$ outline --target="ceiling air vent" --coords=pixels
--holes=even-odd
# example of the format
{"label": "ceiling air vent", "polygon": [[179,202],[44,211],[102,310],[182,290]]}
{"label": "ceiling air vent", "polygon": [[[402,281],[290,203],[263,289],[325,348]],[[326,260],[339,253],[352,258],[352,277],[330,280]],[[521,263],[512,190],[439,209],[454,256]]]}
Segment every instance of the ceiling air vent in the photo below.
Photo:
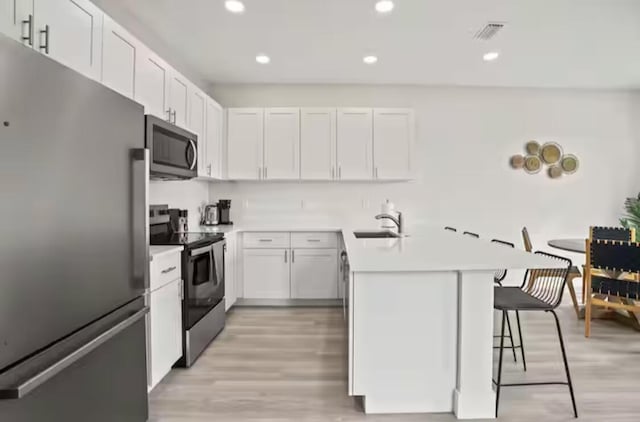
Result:
{"label": "ceiling air vent", "polygon": [[474,37],[475,39],[482,40],[486,41],[492,39],[505,25],[505,23],[497,22],[489,22],[488,24],[478,31],[476,33]]}

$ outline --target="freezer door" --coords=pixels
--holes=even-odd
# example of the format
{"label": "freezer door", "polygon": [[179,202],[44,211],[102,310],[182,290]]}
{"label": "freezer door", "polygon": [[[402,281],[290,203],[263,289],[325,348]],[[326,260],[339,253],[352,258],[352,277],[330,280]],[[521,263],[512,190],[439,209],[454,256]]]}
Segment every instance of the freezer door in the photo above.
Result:
{"label": "freezer door", "polygon": [[145,339],[145,315],[149,309],[144,306],[144,299],[139,299],[105,317],[52,347],[23,362],[0,376],[0,420],[15,422],[145,422],[148,417]]}
{"label": "freezer door", "polygon": [[142,294],[148,279],[146,188],[144,138],[143,107],[0,34],[0,235],[0,374],[9,366],[88,324]]}

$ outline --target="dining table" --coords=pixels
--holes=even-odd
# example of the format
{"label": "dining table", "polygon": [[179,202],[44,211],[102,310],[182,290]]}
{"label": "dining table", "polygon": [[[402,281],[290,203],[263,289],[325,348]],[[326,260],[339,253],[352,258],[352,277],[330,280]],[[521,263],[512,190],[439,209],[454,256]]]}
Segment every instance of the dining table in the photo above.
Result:
{"label": "dining table", "polygon": [[[594,310],[593,319],[612,319],[630,326],[640,332],[640,322],[633,312],[628,312],[624,314],[610,309],[606,309],[602,310]],[[576,253],[586,254],[586,239],[574,238],[562,238],[550,240],[547,243],[550,247],[561,250]],[[577,302],[574,305],[577,315],[579,319],[584,319],[585,310],[584,305],[580,306]],[[583,277],[582,301],[585,302],[587,292]]]}

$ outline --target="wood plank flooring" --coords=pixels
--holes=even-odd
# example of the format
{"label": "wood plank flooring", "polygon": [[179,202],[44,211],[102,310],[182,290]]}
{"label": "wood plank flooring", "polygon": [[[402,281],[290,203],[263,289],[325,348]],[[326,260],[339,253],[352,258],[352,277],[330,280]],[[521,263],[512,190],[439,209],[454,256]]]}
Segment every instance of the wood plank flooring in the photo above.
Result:
{"label": "wood plank flooring", "polygon": [[[151,422],[271,421],[342,421],[447,422],[456,420],[453,415],[364,415],[357,403],[346,393],[346,337],[341,308],[236,308],[228,316],[227,327],[190,370],[173,370],[150,395]],[[590,340],[583,337],[583,323],[576,320],[573,309],[567,306],[559,309],[577,398],[580,421],[607,422],[636,422],[640,420],[640,333],[611,321],[594,321]],[[552,315],[531,313],[524,315],[523,324],[528,371],[524,373],[520,362],[516,365],[511,354],[505,352],[504,382],[548,380],[565,380],[561,357]],[[501,400],[500,421],[534,422],[573,421],[568,388],[561,386],[504,388]]]}

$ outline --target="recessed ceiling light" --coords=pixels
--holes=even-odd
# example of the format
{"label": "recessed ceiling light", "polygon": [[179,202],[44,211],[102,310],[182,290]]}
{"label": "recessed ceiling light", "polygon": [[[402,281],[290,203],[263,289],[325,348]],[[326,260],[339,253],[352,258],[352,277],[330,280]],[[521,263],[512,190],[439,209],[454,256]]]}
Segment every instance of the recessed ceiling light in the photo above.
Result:
{"label": "recessed ceiling light", "polygon": [[260,54],[256,56],[256,62],[257,62],[261,64],[266,64],[270,63],[270,57],[264,54]]}
{"label": "recessed ceiling light", "polygon": [[367,56],[366,55],[363,59],[363,62],[366,64],[375,64],[378,60],[379,59],[375,56],[371,55]]}
{"label": "recessed ceiling light", "polygon": [[493,51],[494,52],[489,52],[483,55],[483,60],[486,61],[492,61],[496,60],[499,56],[499,52]]}
{"label": "recessed ceiling light", "polygon": [[228,0],[226,1],[225,2],[225,6],[228,11],[234,13],[238,14],[244,12],[245,8],[244,4],[241,1],[237,0]]}
{"label": "recessed ceiling light", "polygon": [[393,1],[389,0],[381,0],[376,3],[375,8],[377,12],[382,13],[388,13],[392,11],[394,7],[394,5]]}

